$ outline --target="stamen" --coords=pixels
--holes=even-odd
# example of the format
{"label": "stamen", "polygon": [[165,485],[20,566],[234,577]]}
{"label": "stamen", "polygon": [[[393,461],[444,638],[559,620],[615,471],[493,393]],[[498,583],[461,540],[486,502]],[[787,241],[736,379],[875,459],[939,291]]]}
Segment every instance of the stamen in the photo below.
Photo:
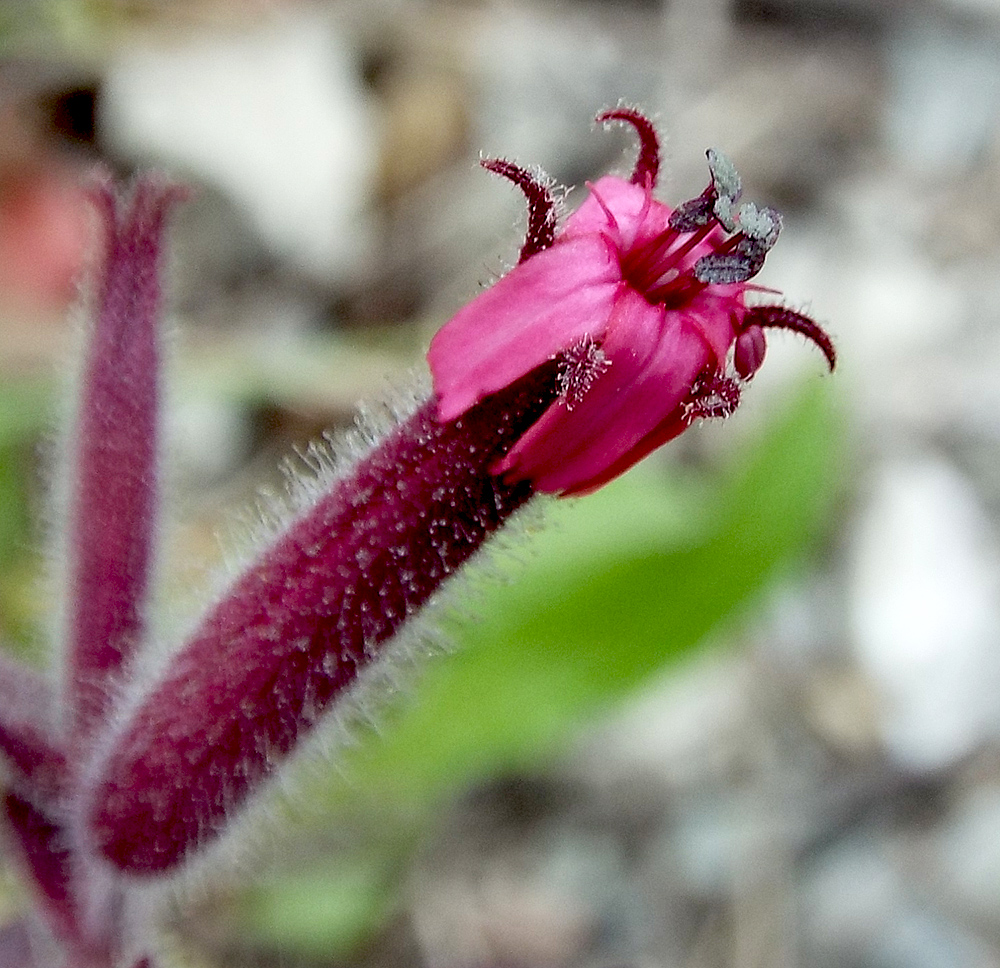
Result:
{"label": "stamen", "polygon": [[689,234],[677,247],[670,250],[669,255],[670,259],[675,263],[681,263],[691,252],[695,248],[708,238],[713,228],[712,223],[701,227],[696,231]]}
{"label": "stamen", "polygon": [[750,308],[744,319],[743,329],[756,325],[765,328],[777,328],[790,330],[798,333],[815,343],[824,355],[832,372],[836,366],[836,351],[830,338],[822,328],[811,318],[781,306],[758,306]]}
{"label": "stamen", "polygon": [[668,229],[646,242],[626,253],[622,261],[622,270],[625,277],[636,289],[647,294],[672,269],[676,275],[677,260],[672,257],[667,258],[667,253],[677,236]]}
{"label": "stamen", "polygon": [[727,253],[716,253],[704,256],[695,263],[694,277],[700,282],[707,285],[722,285],[746,282],[760,271],[763,264],[763,257],[758,260],[738,250]]}
{"label": "stamen", "polygon": [[[703,257],[696,262],[694,274],[697,279],[705,284],[721,284],[744,283],[757,274],[764,265],[766,254],[770,246],[766,240],[749,237],[742,232],[723,243],[716,252]],[[777,235],[776,229],[773,233],[775,239]]]}
{"label": "stamen", "polygon": [[554,241],[557,217],[556,204],[550,186],[523,168],[505,159],[483,159],[480,163],[482,167],[511,181],[519,187],[525,195],[528,205],[528,219],[525,240],[519,253],[518,264],[522,263],[532,256],[552,245]]}
{"label": "stamen", "polygon": [[714,187],[710,185],[701,195],[678,206],[671,214],[668,221],[669,227],[676,232],[683,233],[690,232],[710,224],[715,218],[714,209],[716,198]]}
{"label": "stamen", "polygon": [[[679,232],[687,232],[716,220],[729,232],[735,232],[742,209],[737,213],[736,206],[742,191],[741,180],[736,168],[726,156],[713,148],[706,152],[711,179],[711,183],[700,196],[682,204],[673,212],[669,220],[670,227]],[[755,206],[748,214],[751,218],[759,214]]]}
{"label": "stamen", "polygon": [[768,207],[759,208],[751,201],[740,206],[737,219],[740,230],[747,238],[755,241],[762,247],[764,252],[773,247],[777,240],[782,226],[782,218],[777,211]]}
{"label": "stamen", "polygon": [[606,124],[611,121],[619,121],[631,124],[638,134],[640,143],[638,156],[630,179],[632,183],[651,191],[655,187],[658,175],[660,160],[660,149],[658,136],[651,121],[635,109],[622,106],[601,112],[595,119],[597,123]]}
{"label": "stamen", "polygon": [[735,207],[742,191],[741,179],[734,165],[723,153],[714,149],[708,149],[706,155],[712,181],[716,196],[714,212],[717,219],[730,232],[735,231]]}
{"label": "stamen", "polygon": [[689,275],[680,274],[670,278],[665,278],[663,284],[652,287],[645,294],[647,299],[652,303],[659,304],[669,309],[674,309],[682,307],[704,288],[704,284],[699,282]]}
{"label": "stamen", "polygon": [[670,226],[658,235],[628,252],[622,262],[624,277],[651,302],[673,303],[690,291],[702,287],[687,275],[689,267],[684,263],[691,250],[703,242],[714,229],[714,224],[705,224],[683,235]]}

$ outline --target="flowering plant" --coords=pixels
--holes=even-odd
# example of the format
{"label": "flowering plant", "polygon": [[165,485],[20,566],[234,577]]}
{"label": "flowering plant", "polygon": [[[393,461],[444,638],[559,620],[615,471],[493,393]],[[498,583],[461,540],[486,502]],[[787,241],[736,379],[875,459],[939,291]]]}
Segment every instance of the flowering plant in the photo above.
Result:
{"label": "flowering plant", "polygon": [[151,968],[157,963],[147,901],[180,872],[217,855],[217,846],[310,733],[365,690],[378,690],[385,657],[411,635],[439,590],[535,493],[579,494],[599,487],[701,418],[729,415],[764,358],[766,328],[787,328],[811,338],[834,366],[833,343],[814,321],[781,305],[748,303],[754,277],[781,229],[778,214],[740,201],[739,177],[720,153],[709,152],[710,183],[701,196],[672,210],[653,198],[660,152],[651,122],[633,109],[615,108],[598,116],[633,126],[641,144],[632,178],[602,177],[576,212],[559,226],[553,192],[544,180],[505,160],[483,164],[518,185],[528,199],[528,228],[517,266],[455,315],[433,339],[428,356],[433,388],[343,467],[317,449],[315,480],[300,482],[290,508],[239,572],[231,576],[186,635],[159,659],[149,658],[158,633],[150,618],[160,494],[160,255],[165,219],[183,192],[153,177],[140,179],[126,199],[105,183],[94,192],[105,236],[75,414],[66,438],[61,520],[61,666],[56,684],[7,658],[0,658],[0,747],[8,779],[3,804],[11,845],[38,899],[33,918],[0,934],[0,960],[4,965],[79,968]]}

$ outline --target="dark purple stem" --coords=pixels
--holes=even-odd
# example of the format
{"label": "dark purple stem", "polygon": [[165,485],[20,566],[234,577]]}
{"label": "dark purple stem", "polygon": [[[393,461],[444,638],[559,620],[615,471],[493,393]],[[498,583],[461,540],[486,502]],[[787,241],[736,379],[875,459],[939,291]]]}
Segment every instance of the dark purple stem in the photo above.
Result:
{"label": "dark purple stem", "polygon": [[4,811],[7,822],[16,835],[16,851],[22,864],[29,872],[36,889],[41,896],[41,907],[53,932],[63,940],[75,940],[78,936],[78,925],[72,890],[72,860],[62,827],[25,799],[9,791],[4,797]]}
{"label": "dark purple stem", "polygon": [[54,712],[53,692],[41,674],[0,652],[0,751],[8,768],[12,785],[31,801],[45,805],[54,802],[63,784],[66,760],[54,741],[52,719]]}
{"label": "dark purple stem", "polygon": [[96,847],[120,870],[146,874],[170,869],[223,828],[228,811],[238,808],[284,758],[327,707],[353,683],[379,650],[533,493],[529,482],[507,485],[488,472],[556,397],[558,369],[554,361],[477,405],[450,424],[439,423],[433,398],[393,432],[271,546],[216,606],[171,664],[168,675],[136,709],[99,772],[87,816]]}
{"label": "dark purple stem", "polygon": [[121,204],[107,183],[94,192],[105,227],[105,261],[96,300],[94,329],[82,378],[78,425],[74,428],[75,475],[69,525],[71,570],[68,615],[68,694],[76,741],[101,717],[107,699],[109,678],[115,675],[131,654],[142,634],[143,608],[149,579],[158,492],[157,470],[159,387],[160,244],[165,214],[182,192],[164,182],[148,179],[138,183],[130,200]]}

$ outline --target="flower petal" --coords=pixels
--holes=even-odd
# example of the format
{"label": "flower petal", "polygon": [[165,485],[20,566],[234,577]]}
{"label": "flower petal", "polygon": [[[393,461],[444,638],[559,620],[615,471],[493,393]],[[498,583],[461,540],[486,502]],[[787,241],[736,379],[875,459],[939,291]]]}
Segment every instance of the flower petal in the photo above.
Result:
{"label": "flower petal", "polygon": [[441,421],[449,422],[480,400],[506,386],[556,354],[578,342],[586,335],[602,340],[618,289],[622,287],[617,253],[606,238],[590,235],[560,242],[528,259],[458,312],[433,339],[428,354]]}
{"label": "flower petal", "polygon": [[691,422],[684,414],[684,403],[675,407],[658,425],[615,461],[590,478],[576,482],[569,488],[563,491],[561,496],[579,496],[591,493],[625,472],[652,452],[678,436],[688,428]]}
{"label": "flower petal", "polygon": [[620,250],[628,249],[639,239],[651,238],[667,228],[671,209],[652,198],[649,190],[614,176],[605,176],[590,186],[590,192],[577,211],[568,218],[560,234],[561,238],[573,238],[594,233],[608,235]]}
{"label": "flower petal", "polygon": [[617,300],[602,349],[611,364],[576,407],[569,409],[563,401],[556,402],[529,430],[495,470],[510,479],[528,478],[539,491],[570,493],[614,467],[621,473],[620,459],[653,432],[686,396],[693,382],[710,358],[711,351],[699,333],[681,314],[650,305],[638,293],[625,289]]}
{"label": "flower petal", "polygon": [[724,366],[729,350],[735,339],[742,320],[746,313],[742,288],[738,285],[720,285],[705,290],[692,299],[685,309],[686,316],[712,350],[718,366]]}
{"label": "flower petal", "polygon": [[573,238],[594,233],[609,234],[620,248],[628,248],[633,242],[638,225],[645,220],[652,206],[666,210],[666,218],[670,218],[670,211],[667,206],[654,200],[647,189],[610,174],[590,185],[590,191],[578,209],[567,219],[560,234],[561,238]]}

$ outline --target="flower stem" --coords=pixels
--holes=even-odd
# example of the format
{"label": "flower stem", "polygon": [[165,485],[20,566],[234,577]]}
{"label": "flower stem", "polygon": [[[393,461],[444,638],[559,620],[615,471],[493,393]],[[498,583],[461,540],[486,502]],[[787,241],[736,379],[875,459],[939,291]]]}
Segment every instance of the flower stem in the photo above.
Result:
{"label": "flower stem", "polygon": [[238,808],[293,748],[300,737],[442,585],[534,492],[528,481],[507,485],[489,471],[557,396],[557,364],[551,361],[446,425],[438,421],[436,399],[425,403],[279,536],[208,614],[159,682],[133,712],[99,772],[88,817],[97,848],[120,870],[146,874],[169,870],[224,827],[229,809]]}

